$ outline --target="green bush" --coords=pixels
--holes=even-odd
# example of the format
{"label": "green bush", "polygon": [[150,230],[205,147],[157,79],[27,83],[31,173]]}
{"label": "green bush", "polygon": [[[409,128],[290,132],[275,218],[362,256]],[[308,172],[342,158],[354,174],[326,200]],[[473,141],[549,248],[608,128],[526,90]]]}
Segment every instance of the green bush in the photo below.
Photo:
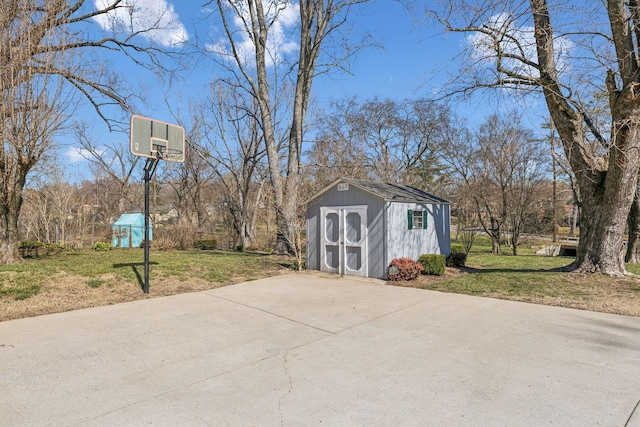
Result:
{"label": "green bush", "polygon": [[466,253],[462,252],[452,252],[447,256],[446,263],[447,267],[456,267],[460,268],[465,266],[467,257]]}
{"label": "green bush", "polygon": [[194,241],[194,246],[196,249],[205,250],[213,250],[217,248],[217,241],[214,239],[199,239]]}
{"label": "green bush", "polygon": [[92,245],[91,249],[95,251],[108,251],[112,249],[111,244],[110,242],[97,242]]}
{"label": "green bush", "polygon": [[422,264],[407,257],[403,257],[392,260],[388,269],[388,280],[393,281],[403,281],[412,280],[418,277],[422,273],[423,269]]}
{"label": "green bush", "polygon": [[423,274],[433,275],[440,276],[444,274],[445,268],[445,256],[438,254],[424,254],[419,257],[418,262],[422,265],[423,269]]}
{"label": "green bush", "polygon": [[459,244],[451,244],[451,253],[447,256],[446,261],[446,267],[456,267],[460,268],[466,265],[467,254],[465,249],[463,245]]}
{"label": "green bush", "polygon": [[29,240],[20,242],[19,249],[37,249],[45,247],[45,243],[38,241],[27,241]]}

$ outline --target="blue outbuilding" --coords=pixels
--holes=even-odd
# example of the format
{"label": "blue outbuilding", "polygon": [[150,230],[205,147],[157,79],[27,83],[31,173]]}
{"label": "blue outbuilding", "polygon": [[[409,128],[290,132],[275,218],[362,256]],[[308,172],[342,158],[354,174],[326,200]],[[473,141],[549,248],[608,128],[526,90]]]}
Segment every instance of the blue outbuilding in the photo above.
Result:
{"label": "blue outbuilding", "polygon": [[[144,241],[144,215],[140,213],[131,213],[129,214],[122,214],[112,226],[112,246],[115,248],[140,248]],[[152,241],[152,224],[149,220],[149,240]]]}

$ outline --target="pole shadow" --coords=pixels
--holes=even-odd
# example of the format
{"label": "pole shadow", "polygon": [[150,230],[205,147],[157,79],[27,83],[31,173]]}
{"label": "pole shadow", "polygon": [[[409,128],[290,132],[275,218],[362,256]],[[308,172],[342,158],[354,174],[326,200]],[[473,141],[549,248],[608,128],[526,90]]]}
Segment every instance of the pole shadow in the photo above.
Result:
{"label": "pole shadow", "polygon": [[[131,267],[131,268],[137,279],[141,289],[144,289],[144,279],[143,275],[139,272],[137,267],[141,267],[144,272],[144,262],[133,262],[131,263],[117,263],[113,264],[113,268],[122,268]],[[158,265],[158,262],[149,262],[149,265]]]}

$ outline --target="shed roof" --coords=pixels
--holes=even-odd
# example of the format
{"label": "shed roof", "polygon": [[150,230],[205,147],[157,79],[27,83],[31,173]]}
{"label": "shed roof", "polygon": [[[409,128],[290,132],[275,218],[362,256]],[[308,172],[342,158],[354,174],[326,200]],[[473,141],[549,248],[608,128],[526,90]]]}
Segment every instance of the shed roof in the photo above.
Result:
{"label": "shed roof", "polygon": [[118,219],[113,225],[116,226],[120,226],[135,225],[139,226],[144,227],[144,215],[140,213],[130,213],[128,214],[122,214]]}
{"label": "shed roof", "polygon": [[449,201],[414,187],[406,185],[380,182],[378,181],[360,180],[345,178],[339,178],[317,194],[316,197],[323,193],[338,183],[341,182],[347,183],[377,196],[389,202],[406,202],[429,203],[449,203]]}

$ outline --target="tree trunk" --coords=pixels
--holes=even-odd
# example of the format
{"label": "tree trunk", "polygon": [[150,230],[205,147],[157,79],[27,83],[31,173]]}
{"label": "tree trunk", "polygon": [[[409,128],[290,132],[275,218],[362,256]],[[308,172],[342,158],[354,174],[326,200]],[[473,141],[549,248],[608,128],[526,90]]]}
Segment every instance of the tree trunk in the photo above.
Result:
{"label": "tree trunk", "polygon": [[19,251],[19,242],[18,231],[17,216],[6,210],[9,210],[5,208],[5,213],[1,214],[0,219],[2,226],[2,239],[0,239],[0,264],[9,264],[21,262],[22,258]]}
{"label": "tree trunk", "polygon": [[636,263],[640,262],[640,255],[639,250],[640,238],[640,182],[636,189],[635,196],[627,219],[628,235],[628,239],[627,248],[625,256],[625,262],[630,263]]}
{"label": "tree trunk", "polygon": [[622,276],[626,272],[623,259],[623,235],[627,217],[624,207],[617,207],[612,203],[589,201],[585,199],[583,203],[583,212],[580,229],[580,235],[576,260],[571,268],[586,273],[601,273],[616,276]]}
{"label": "tree trunk", "polygon": [[[610,151],[607,171],[592,175],[588,181],[583,178],[580,187],[582,199],[582,215],[578,250],[574,267],[583,272],[596,272],[620,277],[626,274],[623,253],[624,237],[632,203],[637,192],[640,159],[638,143],[640,136],[640,124],[634,117],[640,116],[640,107],[634,107],[636,94],[630,89],[616,96],[612,103],[614,136],[613,145]],[[625,101],[619,98],[632,98]]]}
{"label": "tree trunk", "polygon": [[293,254],[294,250],[289,238],[289,226],[285,212],[286,208],[284,205],[278,206],[276,204],[276,241],[274,249],[274,254],[284,255]]}
{"label": "tree trunk", "polygon": [[491,234],[490,237],[491,237],[492,245],[492,254],[499,255],[501,250],[501,247],[500,236]]}
{"label": "tree trunk", "polygon": [[574,204],[572,208],[572,212],[570,222],[571,220],[570,229],[570,234],[568,234],[572,237],[576,236],[578,217],[579,219],[579,206],[578,204]]}

